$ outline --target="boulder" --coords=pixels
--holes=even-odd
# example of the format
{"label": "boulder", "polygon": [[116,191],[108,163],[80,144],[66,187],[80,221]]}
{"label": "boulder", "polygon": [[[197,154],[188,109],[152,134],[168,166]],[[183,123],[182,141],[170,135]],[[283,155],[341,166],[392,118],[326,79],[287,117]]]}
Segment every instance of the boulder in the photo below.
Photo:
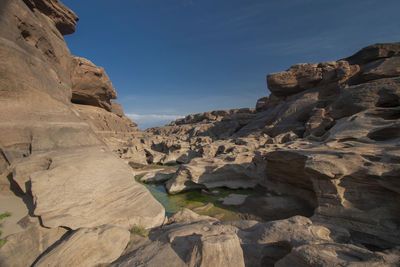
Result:
{"label": "boulder", "polygon": [[202,215],[200,215],[195,212],[190,210],[191,209],[184,208],[176,213],[168,219],[168,224],[175,223],[186,223],[202,221],[218,221],[216,218],[208,216]]}
{"label": "boulder", "polygon": [[219,158],[209,159],[197,158],[192,160],[190,164],[182,165],[171,179],[166,183],[166,187],[169,193],[176,193],[187,190],[199,188],[209,188],[226,187],[235,189],[240,188],[252,188],[256,186],[257,182],[257,168],[253,162],[253,156],[248,156],[237,160],[237,162],[227,162]]}
{"label": "boulder", "polygon": [[385,78],[396,77],[400,76],[400,55],[396,56],[377,60],[364,65],[362,69],[360,74],[362,79],[366,81],[375,80]]}
{"label": "boulder", "polygon": [[125,114],[122,108],[121,104],[118,103],[114,101],[111,101],[111,112],[115,114],[120,117],[124,117],[125,115]]}
{"label": "boulder", "polygon": [[115,90],[103,68],[97,66],[87,59],[79,57],[73,57],[72,60],[71,70],[72,92],[72,103],[90,105],[100,107],[108,111],[112,111],[111,99],[117,98],[117,94]]}
{"label": "boulder", "polygon": [[94,228],[81,228],[71,233],[42,256],[38,260],[34,265],[38,267],[43,266],[83,266],[95,266],[109,263],[117,259],[121,255],[128,243],[130,238],[130,233],[128,230],[108,225],[105,225]]}
{"label": "boulder", "polygon": [[74,33],[75,31],[76,22],[79,20],[75,13],[71,10],[65,6],[58,0],[23,0],[31,9],[37,9],[44,14],[53,21],[55,25],[62,35],[66,35]]}
{"label": "boulder", "polygon": [[284,72],[275,73],[267,75],[267,82],[269,90],[276,96],[287,96],[295,94],[311,88],[324,86],[342,83],[354,75],[359,71],[359,67],[356,65],[350,65],[345,59],[340,61],[319,63],[321,64],[314,63],[298,64],[294,65]]}
{"label": "boulder", "polygon": [[146,188],[135,181],[130,167],[119,160],[106,149],[92,148],[83,149],[60,153],[50,153],[51,164],[48,169],[30,174],[31,189],[35,205],[34,215],[40,216],[44,226],[49,227],[65,226],[71,229],[77,229],[83,227],[93,227],[106,224],[118,225],[127,229],[134,225],[138,225],[148,228],[161,225],[164,219],[164,208],[154,199]]}
{"label": "boulder", "polygon": [[135,128],[138,124],[134,122],[128,118],[124,116],[119,116],[113,113],[98,107],[87,105],[83,105],[73,104],[74,108],[76,108],[78,112],[80,117],[83,121],[87,122],[94,132],[101,136],[107,136],[107,133],[119,133],[132,132],[137,130]]}
{"label": "boulder", "polygon": [[375,253],[363,248],[348,244],[337,244],[327,243],[329,244],[307,245],[301,246],[292,250],[289,254],[275,264],[276,267],[295,266],[303,267],[316,266],[377,266],[388,267],[395,266],[399,263],[400,259],[399,255],[393,254]]}
{"label": "boulder", "polygon": [[27,216],[18,223],[24,230],[10,235],[5,238],[6,243],[0,247],[0,266],[8,266],[12,267],[27,266],[31,266],[37,258],[67,233],[67,230],[61,227],[49,229],[47,228],[41,227],[38,218],[34,218]]}

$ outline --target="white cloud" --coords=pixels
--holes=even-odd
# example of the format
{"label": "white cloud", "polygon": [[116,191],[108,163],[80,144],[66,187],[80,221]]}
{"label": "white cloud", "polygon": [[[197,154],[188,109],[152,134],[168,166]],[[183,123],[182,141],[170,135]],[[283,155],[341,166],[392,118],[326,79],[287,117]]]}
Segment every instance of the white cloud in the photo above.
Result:
{"label": "white cloud", "polygon": [[179,115],[158,114],[141,114],[129,113],[125,115],[137,123],[138,123],[138,127],[142,129],[146,129],[151,127],[162,126],[166,124],[179,118],[183,118],[185,116]]}

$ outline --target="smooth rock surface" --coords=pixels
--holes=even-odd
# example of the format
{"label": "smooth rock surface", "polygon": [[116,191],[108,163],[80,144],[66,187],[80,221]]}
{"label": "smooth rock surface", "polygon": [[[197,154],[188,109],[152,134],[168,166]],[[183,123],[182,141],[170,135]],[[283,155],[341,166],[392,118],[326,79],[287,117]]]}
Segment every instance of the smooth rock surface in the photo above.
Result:
{"label": "smooth rock surface", "polygon": [[154,200],[146,188],[135,181],[132,172],[128,166],[104,149],[95,148],[87,149],[69,152],[65,151],[61,154],[51,155],[52,163],[48,170],[33,173],[29,176],[32,184],[31,189],[35,205],[34,215],[40,216],[44,226],[51,227],[63,226],[73,229],[84,227],[93,227],[105,224],[112,224],[121,226],[128,229],[134,225],[138,225],[150,228],[161,224],[164,219],[164,209],[161,204]]}
{"label": "smooth rock surface", "polygon": [[117,98],[117,94],[109,78],[105,72],[104,69],[95,65],[90,61],[84,58],[77,57],[73,57],[72,60],[71,72],[72,90],[72,102],[78,104],[83,104],[101,107],[110,112],[112,109],[111,99]]}
{"label": "smooth rock surface", "polygon": [[53,248],[39,259],[34,266],[40,267],[41,266],[78,266],[84,267],[110,263],[119,257],[128,243],[130,238],[130,234],[128,230],[121,228],[108,225],[104,225],[94,228],[81,228],[70,234]]}

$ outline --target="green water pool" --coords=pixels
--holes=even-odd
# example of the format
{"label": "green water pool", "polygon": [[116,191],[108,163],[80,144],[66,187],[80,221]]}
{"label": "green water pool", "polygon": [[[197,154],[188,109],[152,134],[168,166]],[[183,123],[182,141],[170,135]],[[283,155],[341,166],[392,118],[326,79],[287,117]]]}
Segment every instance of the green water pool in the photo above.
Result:
{"label": "green water pool", "polygon": [[163,185],[149,184],[142,184],[149,190],[156,200],[158,200],[164,207],[166,211],[166,215],[169,217],[183,208],[195,209],[196,208],[201,207],[209,203],[213,203],[213,206],[206,210],[196,211],[198,214],[212,216],[224,221],[238,220],[243,219],[243,214],[239,211],[239,207],[222,205],[218,199],[225,197],[228,195],[233,193],[238,194],[252,195],[255,190],[241,189],[234,190],[232,189],[221,188],[213,189],[219,191],[218,195],[211,195],[202,193],[201,190],[194,190],[172,195],[169,195]]}

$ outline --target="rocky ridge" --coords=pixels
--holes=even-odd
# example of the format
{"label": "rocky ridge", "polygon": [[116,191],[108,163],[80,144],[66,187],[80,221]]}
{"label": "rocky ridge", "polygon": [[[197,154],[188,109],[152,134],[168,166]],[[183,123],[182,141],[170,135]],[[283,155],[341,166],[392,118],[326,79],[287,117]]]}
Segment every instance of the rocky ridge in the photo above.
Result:
{"label": "rocky ridge", "polygon": [[[399,172],[400,168],[400,112],[400,43],[372,45],[347,58],[334,62],[298,64],[283,72],[267,75],[267,84],[272,94],[259,100],[255,109],[246,109],[209,112],[187,116],[163,127],[156,127],[117,141],[115,137],[104,139],[117,154],[136,168],[142,164],[178,164],[176,171],[151,172],[141,178],[145,182],[163,182],[169,193],[178,193],[182,191],[223,187],[233,188],[251,188],[262,185],[269,191],[264,197],[246,199],[262,214],[265,220],[293,220],[295,214],[310,217],[309,224],[323,227],[329,233],[324,241],[315,243],[307,238],[299,247],[286,239],[282,231],[277,231],[271,250],[282,252],[275,258],[265,250],[256,248],[238,234],[246,266],[312,266],[352,264],[356,266],[395,266],[398,262],[400,218]],[[191,240],[192,248],[177,266],[188,266],[197,248],[196,241]],[[132,252],[130,257],[126,256],[117,261],[132,264],[137,256],[136,252]],[[256,252],[263,254],[250,263],[245,259]],[[305,225],[295,220],[296,232],[301,232]],[[157,255],[148,255],[151,259],[147,265],[152,266],[158,259]],[[147,244],[131,251],[145,251]],[[187,233],[187,237],[199,234],[194,230]],[[162,241],[151,238],[150,246]],[[192,227],[198,227],[198,223],[188,223]],[[218,235],[223,243],[225,237]]]}

